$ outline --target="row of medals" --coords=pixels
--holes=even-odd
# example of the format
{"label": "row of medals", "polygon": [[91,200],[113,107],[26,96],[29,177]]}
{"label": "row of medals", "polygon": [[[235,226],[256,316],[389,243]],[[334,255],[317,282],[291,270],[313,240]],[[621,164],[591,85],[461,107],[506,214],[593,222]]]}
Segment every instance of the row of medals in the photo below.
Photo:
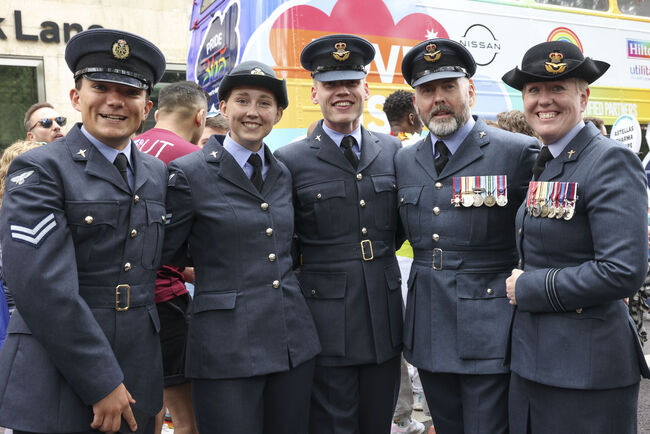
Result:
{"label": "row of medals", "polygon": [[[551,218],[570,220],[572,219],[575,213],[575,201],[578,199],[574,189],[575,200],[565,200],[560,204],[558,199],[552,200],[540,199],[538,203],[532,203],[537,201],[533,196],[531,199],[531,189],[529,185],[527,204],[526,209],[528,213],[534,217]],[[569,189],[577,188],[577,186],[570,185],[576,183],[569,183]]]}
{"label": "row of medals", "polygon": [[502,194],[495,196],[491,193],[488,193],[484,198],[485,188],[476,188],[471,191],[467,191],[460,195],[456,195],[450,202],[456,207],[464,206],[465,207],[469,207],[473,206],[478,207],[484,205],[492,208],[495,204],[502,207],[508,204],[507,196]]}

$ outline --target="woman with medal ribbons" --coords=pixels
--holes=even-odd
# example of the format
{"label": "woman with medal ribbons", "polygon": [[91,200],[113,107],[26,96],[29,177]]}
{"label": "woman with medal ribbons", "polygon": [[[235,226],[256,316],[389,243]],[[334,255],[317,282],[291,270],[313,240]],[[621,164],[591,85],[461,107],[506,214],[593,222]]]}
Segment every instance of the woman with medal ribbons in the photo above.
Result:
{"label": "woman with medal ribbons", "polygon": [[585,57],[577,46],[562,40],[537,44],[526,52],[520,65],[502,76],[505,83],[521,91],[527,120],[542,139],[543,147],[536,162],[526,204],[520,207],[516,220],[517,245],[520,258],[519,266],[506,281],[507,297],[517,308],[511,329],[509,415],[510,433],[637,433],[637,405],[640,377],[650,376],[636,332],[623,299],[632,296],[643,282],[646,274],[646,178],[639,158],[624,146],[603,136],[593,124],[584,124],[582,117],[590,95],[589,84],[605,73],[610,64]]}

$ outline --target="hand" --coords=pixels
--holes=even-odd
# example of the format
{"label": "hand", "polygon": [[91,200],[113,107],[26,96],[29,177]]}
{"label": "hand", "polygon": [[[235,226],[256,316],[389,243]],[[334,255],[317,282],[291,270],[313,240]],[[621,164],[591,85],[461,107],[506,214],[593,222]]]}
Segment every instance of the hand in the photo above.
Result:
{"label": "hand", "polygon": [[520,275],[524,273],[521,269],[513,269],[510,277],[506,278],[506,290],[507,296],[511,305],[517,305],[515,293],[516,286],[516,282]]}
{"label": "hand", "polygon": [[184,279],[186,283],[194,283],[195,277],[195,272],[194,267],[187,267],[183,270],[182,274]]}
{"label": "hand", "polygon": [[137,424],[131,409],[130,405],[136,402],[132,397],[124,385],[121,382],[115,389],[102,399],[93,405],[93,409],[94,417],[90,427],[108,433],[112,433],[116,432],[120,429],[122,416],[132,431],[137,431]]}

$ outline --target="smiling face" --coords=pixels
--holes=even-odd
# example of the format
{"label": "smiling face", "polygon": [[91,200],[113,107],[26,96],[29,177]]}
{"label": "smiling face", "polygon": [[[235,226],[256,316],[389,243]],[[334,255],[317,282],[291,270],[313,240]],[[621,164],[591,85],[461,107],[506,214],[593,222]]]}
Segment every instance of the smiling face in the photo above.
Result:
{"label": "smiling face", "polygon": [[92,81],[82,78],[81,87],[70,90],[70,97],[73,107],[81,113],[82,121],[85,128],[91,135],[101,142],[116,149],[121,150],[129,143],[131,135],[137,130],[141,122],[146,119],[153,104],[147,98],[145,90],[140,89],[120,84],[98,81]]}
{"label": "smiling face", "polygon": [[365,80],[347,80],[323,82],[315,80],[311,90],[311,99],[314,104],[319,104],[323,115],[325,125],[335,131],[345,134],[354,131],[359,125],[364,106],[364,102],[369,99],[369,89]]}
{"label": "smiling face", "polygon": [[586,83],[571,78],[564,80],[526,83],[522,91],[526,120],[542,139],[543,144],[553,144],[565,135],[582,120],[582,116],[587,104],[590,92]]}
{"label": "smiling face", "polygon": [[429,81],[415,87],[414,103],[423,122],[433,134],[441,138],[449,137],[468,121],[471,114],[470,109],[475,99],[475,92],[473,83],[465,77]]}
{"label": "smiling face", "polygon": [[[61,116],[57,111],[49,107],[43,107],[33,112],[30,118],[31,129],[27,134],[27,139],[32,141],[49,143],[64,136],[63,126],[60,125],[53,119]],[[48,119],[52,120],[50,128],[44,128],[40,122],[43,119]]]}
{"label": "smiling face", "polygon": [[220,111],[230,122],[230,137],[239,144],[254,152],[258,151],[262,145],[264,139],[271,131],[273,127],[282,117],[283,109],[278,106],[274,93],[265,88],[254,86],[241,86],[232,89],[226,99],[220,102]]}

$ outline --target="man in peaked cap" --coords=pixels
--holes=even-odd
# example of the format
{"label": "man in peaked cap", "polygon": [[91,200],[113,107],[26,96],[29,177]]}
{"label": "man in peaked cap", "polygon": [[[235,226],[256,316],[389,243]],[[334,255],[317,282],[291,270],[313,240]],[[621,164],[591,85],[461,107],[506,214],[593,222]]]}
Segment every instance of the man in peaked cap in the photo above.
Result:
{"label": "man in peaked cap", "polygon": [[589,85],[605,73],[610,64],[586,57],[576,45],[561,40],[534,45],[524,55],[521,65],[502,76],[505,83],[521,91],[526,119],[541,138],[543,146],[533,169],[535,184],[529,188],[530,205],[520,207],[516,220],[518,249],[521,260],[505,283],[510,303],[518,307],[511,328],[510,433],[636,433],[640,376],[650,378],[650,373],[633,323],[623,299],[634,295],[644,281],[647,270],[646,256],[647,212],[645,201],[647,180],[639,158],[620,143],[603,136],[595,125],[582,121],[590,93]]}
{"label": "man in peaked cap", "polygon": [[415,90],[414,103],[423,122],[430,132],[421,142],[400,150],[395,159],[398,187],[399,211],[402,225],[413,248],[414,256],[409,278],[404,331],[404,357],[418,369],[434,424],[438,433],[508,433],[507,404],[509,370],[504,363],[508,328],[513,310],[505,297],[505,279],[517,260],[514,235],[514,219],[517,208],[524,198],[538,146],[534,138],[493,128],[471,113],[476,94],[471,78],[476,70],[475,60],[464,46],[449,39],[435,39],[422,42],[409,51],[403,59],[402,72],[405,79]]}
{"label": "man in peaked cap", "polygon": [[65,57],[77,83],[69,93],[73,107],[81,112],[82,123],[75,125],[66,137],[17,157],[10,167],[1,216],[4,273],[14,295],[17,309],[10,322],[8,336],[0,354],[0,425],[13,428],[15,432],[50,433],[113,432],[153,432],[155,415],[162,407],[162,376],[158,318],[154,302],[154,278],[160,264],[165,208],[166,167],[160,160],[139,152],[129,138],[150,111],[149,93],[164,71],[165,61],[161,52],[149,41],[127,32],[97,28],[76,34],[67,45]]}
{"label": "man in peaked cap", "polygon": [[317,359],[310,417],[310,433],[389,433],[398,384],[402,335],[402,312],[399,269],[395,255],[397,211],[393,158],[400,145],[398,138],[368,132],[360,123],[365,101],[369,96],[365,67],[374,59],[374,48],[367,40],[353,35],[328,35],[312,41],[301,52],[302,67],[312,72],[311,102],[319,105],[324,118],[306,139],[276,150],[276,156],[286,164],[292,174],[295,203],[295,230],[301,261],[300,282],[318,330],[322,351]]}

